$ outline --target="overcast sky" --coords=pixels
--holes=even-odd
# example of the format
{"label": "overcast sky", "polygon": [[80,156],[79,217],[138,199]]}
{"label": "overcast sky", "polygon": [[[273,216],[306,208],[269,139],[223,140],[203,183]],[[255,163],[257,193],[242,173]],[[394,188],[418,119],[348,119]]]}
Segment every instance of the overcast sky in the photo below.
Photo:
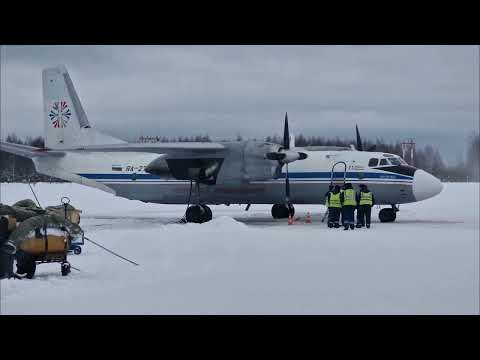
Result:
{"label": "overcast sky", "polygon": [[282,132],[284,112],[288,110],[291,132],[312,135],[354,137],[354,126],[358,123],[363,137],[373,139],[382,136],[388,140],[413,137],[421,147],[427,142],[438,147],[446,161],[454,162],[463,151],[465,138],[473,131],[479,132],[479,46],[3,46],[1,52],[1,137],[13,131],[22,136],[43,134],[41,69],[58,64],[66,65],[91,124],[103,131],[131,141],[142,135],[177,136],[209,134],[213,138],[234,137],[239,134],[245,137],[261,137]]}

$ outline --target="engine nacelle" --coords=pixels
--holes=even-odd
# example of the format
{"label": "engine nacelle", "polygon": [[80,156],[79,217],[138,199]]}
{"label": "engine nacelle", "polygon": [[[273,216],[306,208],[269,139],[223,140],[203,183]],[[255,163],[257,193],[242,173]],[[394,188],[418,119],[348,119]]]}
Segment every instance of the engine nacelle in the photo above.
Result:
{"label": "engine nacelle", "polygon": [[278,161],[267,159],[266,154],[270,152],[277,152],[281,149],[280,145],[269,143],[262,141],[249,140],[249,141],[226,143],[222,144],[228,149],[226,152],[226,156],[217,177],[217,184],[233,184],[246,183],[252,181],[260,181],[273,179],[279,177],[278,169],[279,165]]}

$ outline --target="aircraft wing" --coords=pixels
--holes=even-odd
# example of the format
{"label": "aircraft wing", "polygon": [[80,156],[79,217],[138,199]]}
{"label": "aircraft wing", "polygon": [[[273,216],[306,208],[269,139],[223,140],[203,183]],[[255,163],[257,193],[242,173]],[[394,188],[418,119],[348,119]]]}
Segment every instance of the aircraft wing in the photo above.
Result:
{"label": "aircraft wing", "polygon": [[155,143],[151,144],[139,143],[132,143],[105,145],[90,145],[72,148],[67,148],[60,150],[51,150],[0,141],[0,150],[20,156],[31,158],[42,156],[64,156],[66,151],[71,152],[142,152],[162,154],[172,157],[182,157],[186,156],[191,157],[200,157],[204,154],[210,154],[224,151],[226,147],[218,143],[197,142]]}
{"label": "aircraft wing", "polygon": [[194,155],[197,154],[217,152],[225,150],[225,146],[219,143],[203,142],[173,142],[169,143],[133,143],[104,145],[90,145],[67,149],[64,150],[73,151],[104,152],[143,152],[163,154],[173,155],[182,154],[190,154]]}
{"label": "aircraft wing", "polygon": [[4,151],[13,154],[29,158],[32,158],[40,156],[63,156],[66,154],[62,151],[48,151],[45,149],[33,147],[25,145],[16,144],[0,141],[0,151]]}

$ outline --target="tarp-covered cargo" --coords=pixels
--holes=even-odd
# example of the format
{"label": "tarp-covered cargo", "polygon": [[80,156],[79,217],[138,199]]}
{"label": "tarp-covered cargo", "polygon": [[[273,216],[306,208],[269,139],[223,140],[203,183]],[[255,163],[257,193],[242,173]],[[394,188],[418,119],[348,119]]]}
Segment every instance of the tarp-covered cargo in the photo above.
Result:
{"label": "tarp-covered cargo", "polygon": [[66,205],[66,215],[67,219],[73,223],[78,224],[80,223],[80,216],[81,210],[79,210],[75,209],[72,205],[68,204],[64,205],[62,204],[63,205],[54,206],[50,206],[45,208],[46,212],[51,214],[52,213],[60,216],[65,217],[65,207]]}
{"label": "tarp-covered cargo", "polygon": [[70,241],[74,241],[74,239],[83,236],[83,231],[79,226],[55,214],[49,214],[32,217],[24,221],[18,226],[16,230],[11,233],[9,239],[17,248],[34,255],[47,252],[61,252],[65,250],[65,246],[69,246]]}
{"label": "tarp-covered cargo", "polygon": [[10,206],[0,203],[0,215],[9,215],[15,218],[20,222],[32,217],[42,214],[46,214],[46,211],[40,208],[30,208],[18,206]]}

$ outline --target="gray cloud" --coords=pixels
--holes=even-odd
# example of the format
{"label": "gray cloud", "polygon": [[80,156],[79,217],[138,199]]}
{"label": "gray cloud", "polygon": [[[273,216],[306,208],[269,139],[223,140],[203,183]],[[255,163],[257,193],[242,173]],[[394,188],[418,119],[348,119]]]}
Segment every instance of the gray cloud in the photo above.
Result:
{"label": "gray cloud", "polygon": [[213,137],[233,137],[237,134],[257,138],[281,132],[284,112],[288,110],[293,132],[316,135],[352,137],[354,125],[358,123],[365,137],[382,136],[387,139],[402,137],[416,137],[439,147],[447,159],[454,160],[463,149],[463,140],[471,131],[478,131],[479,85],[479,48],[474,46],[3,46],[2,50],[1,109],[3,134],[14,131],[22,135],[41,135],[43,125],[41,81],[41,69],[61,63],[66,65],[92,124],[102,130],[124,138],[133,139],[141,134],[174,135],[209,134]]}

